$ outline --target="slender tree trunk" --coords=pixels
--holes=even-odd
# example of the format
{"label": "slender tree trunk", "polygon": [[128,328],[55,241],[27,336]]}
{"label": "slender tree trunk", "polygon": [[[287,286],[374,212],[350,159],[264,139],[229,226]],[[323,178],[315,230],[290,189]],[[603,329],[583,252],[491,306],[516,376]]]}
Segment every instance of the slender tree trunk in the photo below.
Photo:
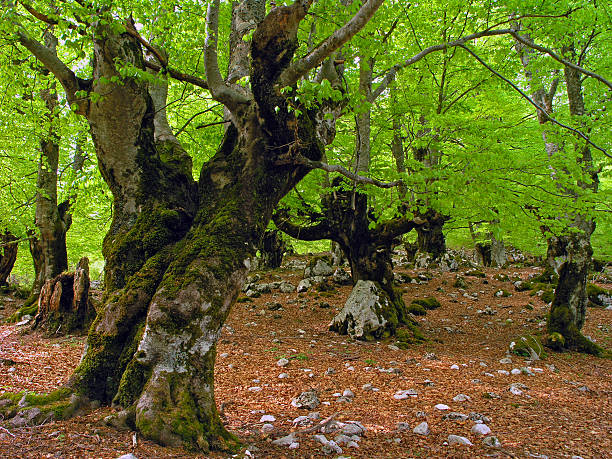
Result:
{"label": "slender tree trunk", "polygon": [[[35,223],[39,233],[30,239],[30,250],[33,260],[35,272],[35,278],[32,290],[32,298],[38,297],[40,290],[45,282],[60,274],[68,268],[68,263],[66,243],[66,234],[70,227],[72,220],[69,208],[69,199],[58,205],[58,195],[57,188],[60,142],[54,122],[58,121],[55,112],[59,103],[54,86],[41,92],[41,97],[45,102],[47,110],[46,116],[50,125],[49,131],[46,137],[40,141],[40,154],[37,178],[37,185]],[[48,31],[45,35],[45,44],[55,53],[57,39]]]}
{"label": "slender tree trunk", "polygon": [[[586,353],[600,354],[604,352],[602,348],[584,337],[580,331],[584,323],[588,299],[586,295],[587,275],[592,259],[591,236],[595,228],[594,220],[577,214],[567,216],[571,219],[564,234],[548,236],[547,264],[546,269],[550,275],[553,269],[558,270],[559,278],[554,297],[548,322],[549,344],[554,347],[579,350]],[[540,86],[542,78],[537,78],[539,70],[532,68],[532,52],[517,44],[526,76],[532,89],[532,96],[549,114],[553,112],[553,101],[559,80],[555,78],[548,93]],[[578,120],[586,114],[582,90],[581,75],[574,69],[564,65],[564,73],[570,114]],[[574,146],[577,161],[588,178],[584,181],[580,179],[577,184],[581,189],[597,191],[599,181],[596,172],[593,168],[591,153],[588,145],[582,144],[582,139],[576,139]],[[548,134],[545,127],[549,121],[545,113],[538,110],[538,119],[542,128],[542,134],[547,154],[552,157],[558,154],[564,146],[548,140]],[[569,60],[576,59],[573,43],[562,49]],[[551,176],[554,182],[561,180],[559,176],[568,173],[564,170],[553,170]],[[577,197],[577,193],[570,190],[558,183],[559,188]]]}

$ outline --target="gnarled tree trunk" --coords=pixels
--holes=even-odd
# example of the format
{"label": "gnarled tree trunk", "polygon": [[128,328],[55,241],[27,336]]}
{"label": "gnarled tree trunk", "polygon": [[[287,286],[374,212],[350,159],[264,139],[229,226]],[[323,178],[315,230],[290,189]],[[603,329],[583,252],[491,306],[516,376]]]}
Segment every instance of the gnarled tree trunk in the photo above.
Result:
{"label": "gnarled tree trunk", "polygon": [[[100,20],[92,31],[94,45],[93,80],[79,80],[69,69],[21,31],[18,40],[55,73],[66,90],[68,102],[88,120],[102,176],[113,194],[113,219],[102,249],[106,260],[104,305],[90,329],[85,355],[67,385],[83,397],[119,405],[128,411],[132,425],[147,438],[165,445],[181,445],[202,450],[230,447],[236,440],[223,428],[215,406],[213,377],[216,342],[222,326],[246,278],[249,262],[279,200],[311,169],[303,164],[321,159],[322,148],[317,139],[313,114],[306,110],[297,115],[279,88],[291,86],[302,76],[321,62],[327,55],[291,62],[297,46],[297,30],[312,2],[302,1],[275,8],[256,27],[250,47],[249,74],[250,90],[237,90],[221,77],[216,56],[219,0],[209,3],[205,56],[206,84],[214,99],[226,105],[231,123],[215,156],[203,165],[197,185],[192,178],[191,161],[170,129],[165,129],[165,91],[142,80],[119,74],[117,61],[145,70],[140,38],[130,20],[122,34]],[[328,55],[353,36],[375,12],[383,0],[368,0],[358,13],[359,20],[351,22],[323,48]],[[103,95],[94,99],[83,99],[81,91]]]}

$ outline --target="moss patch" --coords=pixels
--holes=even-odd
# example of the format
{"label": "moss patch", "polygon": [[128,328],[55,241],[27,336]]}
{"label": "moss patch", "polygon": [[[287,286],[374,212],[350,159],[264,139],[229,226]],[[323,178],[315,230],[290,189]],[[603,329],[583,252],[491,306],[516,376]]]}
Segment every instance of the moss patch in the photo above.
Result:
{"label": "moss patch", "polygon": [[442,306],[441,305],[439,301],[434,297],[427,297],[429,298],[420,299],[416,299],[411,302],[411,305],[419,305],[423,307],[424,309],[429,310],[433,310],[438,308]]}
{"label": "moss patch", "polygon": [[417,316],[422,316],[426,315],[427,311],[426,310],[422,305],[418,304],[417,304],[413,303],[409,305],[407,309],[409,313],[414,315]]}

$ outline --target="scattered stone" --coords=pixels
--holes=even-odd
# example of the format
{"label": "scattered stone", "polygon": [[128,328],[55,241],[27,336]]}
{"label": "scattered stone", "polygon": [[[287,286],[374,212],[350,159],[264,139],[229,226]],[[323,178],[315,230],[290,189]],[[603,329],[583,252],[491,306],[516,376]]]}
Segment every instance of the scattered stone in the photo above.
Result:
{"label": "scattered stone", "polygon": [[257,386],[251,386],[253,387],[249,387],[247,390],[251,392],[259,392],[263,389],[261,387]]}
{"label": "scattered stone", "polygon": [[517,375],[521,374],[521,370],[517,369],[519,368],[515,368],[513,369],[512,369],[510,373],[513,375]]}
{"label": "scattered stone", "polygon": [[282,358],[278,360],[276,364],[280,367],[285,367],[289,364],[289,360],[285,358]]}
{"label": "scattered stone", "polygon": [[498,374],[507,375],[511,374],[508,372],[510,371],[505,370],[497,370]]}
{"label": "scattered stone", "polygon": [[416,434],[426,436],[430,433],[430,430],[428,425],[427,422],[422,422],[413,429],[413,432]]}
{"label": "scattered stone", "polygon": [[337,268],[333,275],[333,280],[336,284],[341,285],[351,285],[352,283],[352,279],[349,273],[345,270],[341,268]]}
{"label": "scattered stone", "polygon": [[351,399],[355,397],[355,394],[349,389],[345,389],[342,394],[342,396],[347,398],[351,398]]}
{"label": "scattered stone", "polygon": [[419,411],[416,413],[416,417],[419,418],[426,418],[427,416],[427,414],[423,411]]}
{"label": "scattered stone", "polygon": [[301,408],[311,410],[315,409],[320,403],[316,391],[312,390],[303,392],[297,397],[292,400],[291,405],[297,408]]}
{"label": "scattered stone", "polygon": [[487,416],[477,412],[472,412],[470,413],[469,414],[469,419],[475,422],[479,421],[483,423],[487,424],[491,422],[491,419]]}
{"label": "scattered stone", "polygon": [[439,360],[439,359],[435,353],[431,352],[432,353],[426,353],[424,357],[427,360],[435,361]]}
{"label": "scattered stone", "polygon": [[464,421],[468,419],[468,415],[462,413],[456,412],[451,412],[449,413],[444,415],[442,419],[445,420],[453,420]]}
{"label": "scattered stone", "polygon": [[264,415],[260,418],[260,422],[267,423],[273,422],[277,420],[276,419],[273,415]]}
{"label": "scattered stone", "polygon": [[502,364],[506,364],[511,365],[512,363],[512,359],[510,357],[506,357],[499,360],[499,363]]}
{"label": "scattered stone", "polygon": [[410,397],[414,397],[415,399],[418,395],[418,393],[416,390],[412,389],[407,389],[409,390],[398,390],[393,396],[393,398],[397,400],[402,400],[407,399]]}
{"label": "scattered stone", "polygon": [[266,423],[262,425],[261,431],[264,433],[269,433],[275,430],[275,428],[273,424],[269,423]]}
{"label": "scattered stone", "polygon": [[285,281],[284,281],[280,283],[279,290],[283,293],[291,293],[295,291],[296,289],[296,285],[295,287],[292,283]]}
{"label": "scattered stone", "polygon": [[410,424],[405,422],[398,422],[396,426],[396,429],[401,432],[402,431],[406,431],[411,429]]}
{"label": "scattered stone", "polygon": [[481,423],[477,423],[472,427],[471,431],[473,434],[480,435],[487,435],[491,433],[491,429],[485,424]]}
{"label": "scattered stone", "polygon": [[453,398],[453,401],[458,402],[470,401],[470,397],[464,394],[459,394]]}
{"label": "scattered stone", "polygon": [[335,441],[331,440],[326,444],[324,445],[322,449],[323,453],[328,454],[342,454],[343,450],[342,449],[339,445],[337,445]]}
{"label": "scattered stone", "polygon": [[449,435],[448,438],[448,444],[451,445],[457,444],[460,445],[466,445],[471,446],[472,444],[470,440],[468,438],[460,436],[454,435]]}
{"label": "scattered stone", "polygon": [[341,428],[341,433],[348,435],[355,435],[360,436],[364,434],[366,430],[364,426],[360,422],[356,421],[347,421]]}
{"label": "scattered stone", "polygon": [[483,439],[483,444],[487,446],[495,448],[499,448],[501,447],[501,443],[497,437],[493,436],[488,436]]}
{"label": "scattered stone", "polygon": [[41,410],[35,407],[34,408],[26,409],[18,412],[17,415],[9,420],[9,425],[15,428],[23,427],[29,425],[34,422],[37,417],[41,414]]}
{"label": "scattered stone", "polygon": [[285,373],[282,373],[278,375],[278,378],[281,379],[285,379],[289,377],[289,374]]}
{"label": "scattered stone", "polygon": [[326,370],[326,375],[332,375],[336,374],[336,370],[334,368],[330,367]]}
{"label": "scattered stone", "polygon": [[333,275],[334,271],[331,265],[323,258],[316,258],[310,262],[308,266],[304,269],[304,277],[306,278],[320,276],[328,276]]}
{"label": "scattered stone", "polygon": [[443,404],[436,404],[434,408],[438,410],[445,411],[443,410],[448,410],[451,408],[447,405]]}
{"label": "scattered stone", "polygon": [[367,391],[372,391],[373,389],[373,385],[371,383],[367,383],[362,386],[362,390]]}
{"label": "scattered stone", "polygon": [[454,365],[451,365],[450,369],[457,370],[459,369],[459,366],[456,364],[452,364]]}
{"label": "scattered stone", "polygon": [[[297,287],[296,289],[297,293],[302,293],[308,291],[312,286],[312,282],[308,279],[304,279],[299,282]],[[248,297],[248,293],[247,291],[247,295]]]}
{"label": "scattered stone", "polygon": [[117,459],[137,459],[137,458],[134,454],[130,453],[118,457]]}
{"label": "scattered stone", "polygon": [[273,441],[272,440],[272,444],[280,446],[289,446],[295,443],[296,443],[296,439],[294,435],[293,434],[289,434],[289,435],[279,438]]}
{"label": "scattered stone", "polygon": [[311,419],[307,416],[300,416],[294,419],[293,419],[292,423],[295,425],[304,426],[312,424],[312,419]]}

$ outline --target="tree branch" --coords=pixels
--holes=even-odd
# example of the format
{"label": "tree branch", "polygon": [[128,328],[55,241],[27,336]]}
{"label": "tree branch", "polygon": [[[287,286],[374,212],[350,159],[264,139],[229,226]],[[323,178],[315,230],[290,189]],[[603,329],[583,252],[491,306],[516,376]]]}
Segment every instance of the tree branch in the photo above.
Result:
{"label": "tree branch", "polygon": [[164,67],[154,62],[149,61],[145,61],[145,66],[148,68],[157,72],[161,71],[162,69],[167,72],[169,76],[177,80],[189,83],[200,88],[208,90],[209,88],[208,84],[206,80],[195,76],[184,73],[170,67]]}
{"label": "tree branch", "polygon": [[69,100],[74,100],[76,91],[80,89],[79,81],[73,71],[62,62],[54,52],[39,42],[33,39],[24,31],[20,25],[17,25],[18,29],[17,34],[18,41],[40,61],[59,81],[62,85],[66,93]]}
{"label": "tree branch", "polygon": [[584,134],[580,131],[564,124],[555,119],[547,112],[546,108],[541,106],[537,103],[512,82],[500,74],[483,61],[481,58],[470,49],[464,45],[459,45],[469,53],[482,65],[499,78],[508,84],[532,105],[543,114],[545,118],[564,129],[573,132],[595,148],[603,152],[605,156],[612,158],[612,156],[604,149],[593,142]]}
{"label": "tree branch", "polygon": [[372,185],[382,188],[393,188],[401,185],[405,182],[401,180],[390,182],[385,182],[375,179],[357,174],[352,172],[340,165],[333,165],[318,161],[314,161],[302,156],[294,157],[288,160],[281,159],[276,165],[293,164],[303,165],[312,169],[321,169],[327,172],[336,172],[350,179],[356,183]]}
{"label": "tree branch", "polygon": [[324,221],[312,226],[303,226],[297,225],[291,222],[286,212],[279,210],[273,214],[272,219],[277,227],[282,231],[295,239],[307,241],[314,241],[324,239],[332,239],[333,235],[326,221]]}
{"label": "tree branch", "polygon": [[347,42],[365,26],[385,0],[367,0],[358,12],[344,26],[337,30],[303,58],[295,62],[283,71],[278,81],[278,86],[283,87],[290,86],[294,84],[309,71],[320,64],[328,56]]}
{"label": "tree branch", "polygon": [[205,65],[206,78],[211,94],[215,100],[222,103],[232,111],[240,104],[246,103],[250,100],[243,95],[234,90],[225,83],[219,69],[217,52],[218,40],[218,32],[219,0],[212,0],[208,7],[206,23],[205,55],[204,59]]}
{"label": "tree branch", "polygon": [[562,64],[588,76],[594,78],[603,83],[611,89],[612,89],[612,83],[599,74],[590,71],[583,68],[582,67],[564,59],[548,48],[537,44],[526,37],[521,35],[515,31],[513,31],[509,34],[514,38],[526,46],[547,54],[555,60]]}

